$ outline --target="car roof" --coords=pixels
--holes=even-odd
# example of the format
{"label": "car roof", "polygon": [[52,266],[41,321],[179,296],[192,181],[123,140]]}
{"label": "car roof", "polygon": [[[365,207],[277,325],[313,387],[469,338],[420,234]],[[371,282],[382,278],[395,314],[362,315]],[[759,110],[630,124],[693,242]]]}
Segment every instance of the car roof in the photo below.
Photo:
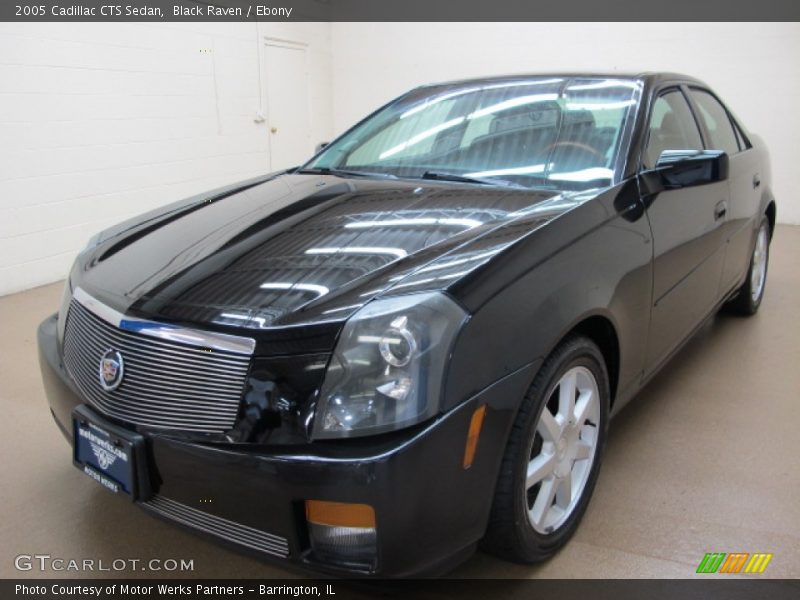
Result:
{"label": "car roof", "polygon": [[691,76],[670,72],[642,71],[556,71],[548,72],[542,72],[470,78],[426,84],[419,87],[455,86],[466,85],[482,85],[503,82],[532,80],[551,77],[572,78],[625,79],[642,81],[649,87],[665,82],[684,82],[707,87],[705,83]]}

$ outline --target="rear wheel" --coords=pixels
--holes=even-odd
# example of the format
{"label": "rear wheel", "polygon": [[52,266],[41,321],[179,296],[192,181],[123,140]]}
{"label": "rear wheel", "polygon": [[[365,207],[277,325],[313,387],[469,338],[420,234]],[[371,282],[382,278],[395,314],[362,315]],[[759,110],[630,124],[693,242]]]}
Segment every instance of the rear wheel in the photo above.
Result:
{"label": "rear wheel", "polygon": [[747,316],[755,314],[759,309],[764,293],[768,268],[770,235],[767,217],[762,217],[755,243],[746,280],[735,297],[729,302],[728,307],[732,312]]}
{"label": "rear wheel", "polygon": [[602,355],[594,343],[583,337],[573,337],[561,344],[545,362],[524,399],[508,441],[495,494],[490,522],[482,545],[489,551],[511,560],[528,563],[546,559],[564,545],[574,532],[587,506],[597,478],[606,437],[609,401],[608,375]]}

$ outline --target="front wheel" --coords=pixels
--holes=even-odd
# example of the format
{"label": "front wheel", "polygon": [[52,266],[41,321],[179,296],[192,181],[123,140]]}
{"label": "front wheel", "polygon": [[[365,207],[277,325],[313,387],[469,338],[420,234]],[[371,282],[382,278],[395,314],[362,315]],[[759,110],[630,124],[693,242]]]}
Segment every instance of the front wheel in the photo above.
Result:
{"label": "front wheel", "polygon": [[544,363],[522,403],[508,441],[495,494],[490,521],[483,544],[488,551],[514,561],[528,563],[546,559],[563,546],[574,532],[589,502],[598,474],[606,436],[610,396],[607,370],[601,353],[593,342],[583,337],[573,337],[562,343]]}
{"label": "front wheel", "polygon": [[728,303],[728,308],[736,313],[747,316],[753,315],[758,311],[764,295],[769,259],[769,245],[770,241],[769,226],[766,217],[762,217],[755,243],[746,280],[735,297]]}

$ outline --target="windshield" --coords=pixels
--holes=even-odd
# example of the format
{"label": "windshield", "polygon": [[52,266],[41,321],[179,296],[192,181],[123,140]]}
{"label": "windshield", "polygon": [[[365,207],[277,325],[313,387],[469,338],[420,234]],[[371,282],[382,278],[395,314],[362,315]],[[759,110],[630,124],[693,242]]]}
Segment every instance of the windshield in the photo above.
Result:
{"label": "windshield", "polygon": [[303,169],[345,171],[352,175],[465,180],[506,185],[576,189],[608,185],[614,181],[615,169],[625,130],[638,100],[639,81],[619,79],[542,77],[533,79],[460,83],[419,88],[401,97],[349,131],[329,146]]}

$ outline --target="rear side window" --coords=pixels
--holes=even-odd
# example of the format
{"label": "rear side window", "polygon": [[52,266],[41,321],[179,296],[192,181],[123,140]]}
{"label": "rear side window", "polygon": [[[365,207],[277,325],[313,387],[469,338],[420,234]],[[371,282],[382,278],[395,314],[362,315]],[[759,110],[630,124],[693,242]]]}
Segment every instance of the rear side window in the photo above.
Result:
{"label": "rear side window", "polygon": [[710,137],[710,148],[716,150],[722,150],[730,154],[736,154],[740,149],[739,143],[728,113],[716,98],[706,91],[696,89],[692,89],[690,93],[699,110],[699,115]]}
{"label": "rear side window", "polygon": [[680,90],[675,89],[662,94],[656,100],[654,104],[649,127],[649,136],[643,159],[643,167],[648,168],[654,167],[660,155],[666,150],[703,150],[703,144],[697,125],[686,99]]}

